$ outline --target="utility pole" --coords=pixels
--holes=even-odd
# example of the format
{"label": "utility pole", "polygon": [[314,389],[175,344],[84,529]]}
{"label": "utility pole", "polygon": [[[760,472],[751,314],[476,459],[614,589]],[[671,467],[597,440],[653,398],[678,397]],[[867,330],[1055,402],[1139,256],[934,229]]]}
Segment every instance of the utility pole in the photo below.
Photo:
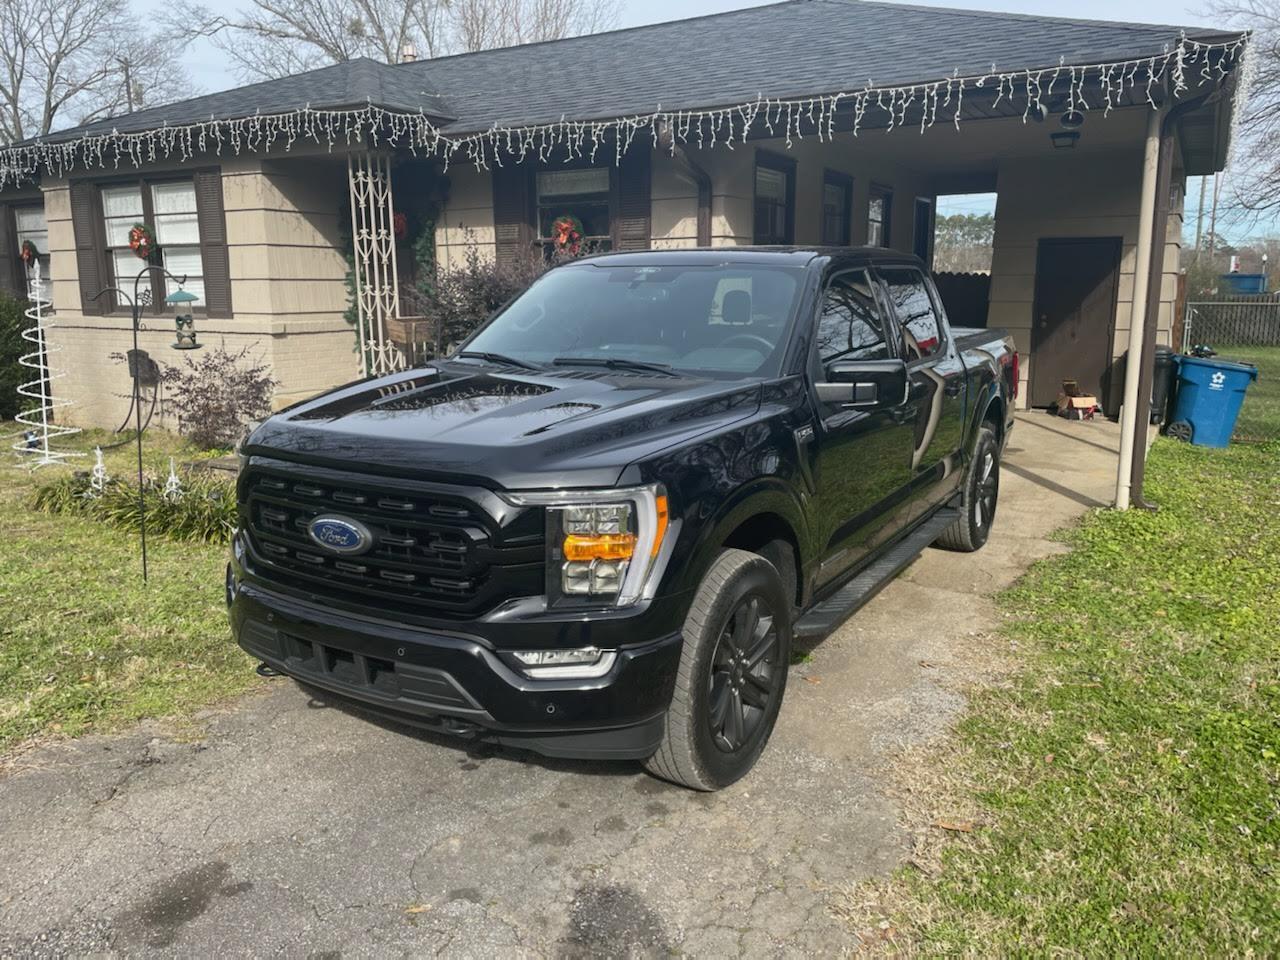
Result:
{"label": "utility pole", "polygon": [[1210,221],[1209,252],[1210,265],[1212,268],[1217,238],[1216,223],[1221,184],[1220,174],[1215,171]]}
{"label": "utility pole", "polygon": [[1195,259],[1198,263],[1200,257],[1201,251],[1206,195],[1206,178],[1202,176],[1200,180],[1199,203],[1197,222],[1195,246]]}
{"label": "utility pole", "polygon": [[121,58],[120,61],[123,67],[124,73],[124,81],[128,111],[131,113],[134,109],[134,92],[131,77],[131,73],[130,64],[128,58]]}

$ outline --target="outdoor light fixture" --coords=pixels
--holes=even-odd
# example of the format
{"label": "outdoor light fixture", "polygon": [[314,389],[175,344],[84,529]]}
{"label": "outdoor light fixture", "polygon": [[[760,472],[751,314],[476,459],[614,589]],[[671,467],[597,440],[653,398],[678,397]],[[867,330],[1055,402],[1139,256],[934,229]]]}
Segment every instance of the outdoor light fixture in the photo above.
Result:
{"label": "outdoor light fixture", "polygon": [[[201,346],[196,340],[196,335],[194,329],[194,318],[190,305],[200,298],[196,295],[180,288],[166,297],[166,302],[174,306],[175,310],[175,321],[176,339],[172,347],[179,350],[190,350],[197,349]],[[187,312],[179,312],[185,307]]]}
{"label": "outdoor light fixture", "polygon": [[1058,131],[1051,134],[1050,138],[1055,149],[1074,149],[1076,144],[1080,138],[1080,132],[1071,130],[1073,131]]}
{"label": "outdoor light fixture", "polygon": [[1072,129],[1078,128],[1083,125],[1085,121],[1085,117],[1083,113],[1077,110],[1071,109],[1061,115],[1060,122],[1063,128]]}

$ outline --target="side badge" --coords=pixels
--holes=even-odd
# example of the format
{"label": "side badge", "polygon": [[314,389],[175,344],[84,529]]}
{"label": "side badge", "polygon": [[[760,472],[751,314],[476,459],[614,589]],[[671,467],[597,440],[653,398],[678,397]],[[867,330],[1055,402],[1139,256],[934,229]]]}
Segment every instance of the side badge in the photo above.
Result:
{"label": "side badge", "polygon": [[803,445],[813,441],[815,433],[814,428],[811,424],[797,428],[794,432],[794,436],[798,445]]}

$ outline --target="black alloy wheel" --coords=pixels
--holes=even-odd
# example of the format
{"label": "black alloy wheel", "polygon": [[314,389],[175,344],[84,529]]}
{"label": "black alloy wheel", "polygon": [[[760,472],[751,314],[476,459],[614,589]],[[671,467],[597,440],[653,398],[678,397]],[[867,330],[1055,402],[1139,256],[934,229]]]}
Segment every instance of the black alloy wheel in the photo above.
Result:
{"label": "black alloy wheel", "polygon": [[760,595],[751,595],[739,602],[721,631],[712,659],[712,668],[709,679],[707,720],[715,747],[724,752],[735,752],[751,741],[781,691],[778,679],[781,644],[773,612],[768,600]]}

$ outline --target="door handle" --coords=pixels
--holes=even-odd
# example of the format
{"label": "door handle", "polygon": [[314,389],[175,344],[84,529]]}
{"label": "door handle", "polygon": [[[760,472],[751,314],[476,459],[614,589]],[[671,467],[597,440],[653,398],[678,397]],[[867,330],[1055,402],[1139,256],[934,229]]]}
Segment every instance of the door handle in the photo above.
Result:
{"label": "door handle", "polygon": [[959,378],[955,378],[947,382],[944,391],[945,395],[953,398],[959,396],[962,390],[963,385]]}

